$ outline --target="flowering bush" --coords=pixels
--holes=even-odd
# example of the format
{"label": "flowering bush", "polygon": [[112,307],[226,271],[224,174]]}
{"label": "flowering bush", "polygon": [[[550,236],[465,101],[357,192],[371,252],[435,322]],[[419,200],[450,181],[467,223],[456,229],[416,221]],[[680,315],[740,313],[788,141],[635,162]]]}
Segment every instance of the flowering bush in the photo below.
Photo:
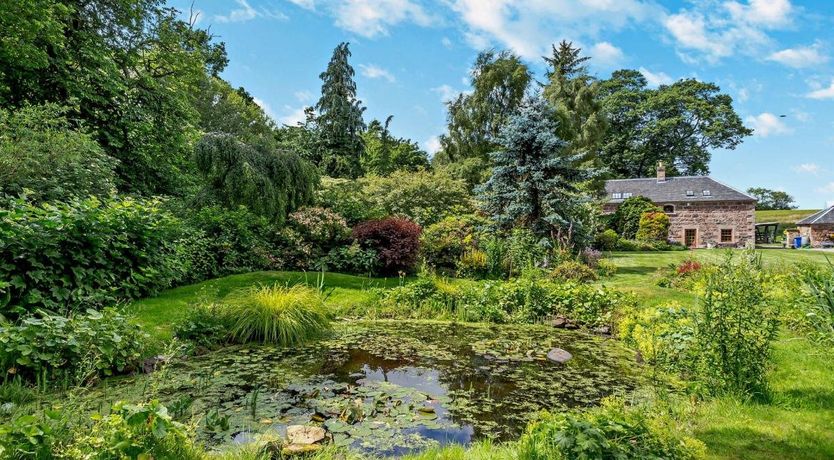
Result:
{"label": "flowering bush", "polygon": [[637,240],[654,242],[652,241],[665,242],[668,238],[670,223],[670,219],[668,215],[661,211],[649,211],[642,214],[639,221],[639,228],[636,235]]}
{"label": "flowering bush", "polygon": [[368,221],[356,226],[353,230],[353,236],[363,248],[375,250],[378,255],[381,271],[385,274],[391,274],[412,269],[416,262],[420,245],[421,226],[407,219],[390,217],[385,219]]}
{"label": "flowering bush", "polygon": [[328,209],[317,207],[305,207],[289,215],[289,223],[300,233],[305,240],[323,248],[331,248],[346,240],[350,234],[350,230],[345,219],[337,213]]}
{"label": "flowering bush", "polygon": [[700,271],[702,267],[701,263],[692,259],[690,259],[683,262],[677,266],[676,271],[677,275],[686,275]]}

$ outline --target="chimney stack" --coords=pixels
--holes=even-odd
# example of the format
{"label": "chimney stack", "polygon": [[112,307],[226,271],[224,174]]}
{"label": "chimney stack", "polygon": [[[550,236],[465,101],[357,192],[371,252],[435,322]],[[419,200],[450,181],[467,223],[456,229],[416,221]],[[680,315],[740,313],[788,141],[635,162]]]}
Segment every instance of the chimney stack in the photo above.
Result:
{"label": "chimney stack", "polygon": [[666,181],[666,170],[664,165],[662,161],[660,161],[659,163],[658,161],[657,172],[657,183],[661,183]]}

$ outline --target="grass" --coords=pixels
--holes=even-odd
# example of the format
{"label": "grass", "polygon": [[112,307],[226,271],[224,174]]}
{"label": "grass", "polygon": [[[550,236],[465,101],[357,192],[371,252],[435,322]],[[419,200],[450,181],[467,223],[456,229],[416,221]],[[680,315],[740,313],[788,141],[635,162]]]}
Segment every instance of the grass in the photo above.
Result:
{"label": "grass", "polygon": [[225,307],[223,314],[228,316],[232,325],[230,333],[235,340],[241,343],[253,341],[283,345],[295,345],[317,336],[329,327],[330,320],[328,312],[318,291],[308,286],[300,285],[287,286],[273,285],[245,289],[227,296],[224,302]]}
{"label": "grass", "polygon": [[768,210],[764,211],[756,211],[756,223],[765,223],[774,222],[779,223],[785,226],[795,226],[796,222],[819,211],[820,210]]}

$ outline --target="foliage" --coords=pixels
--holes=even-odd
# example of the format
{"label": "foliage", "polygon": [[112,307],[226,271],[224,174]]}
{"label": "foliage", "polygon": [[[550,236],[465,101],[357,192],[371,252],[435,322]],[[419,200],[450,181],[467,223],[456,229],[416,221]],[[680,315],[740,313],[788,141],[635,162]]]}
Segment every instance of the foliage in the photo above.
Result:
{"label": "foliage", "polygon": [[264,286],[231,294],[224,302],[223,312],[231,321],[230,337],[236,342],[243,343],[254,341],[282,345],[296,345],[320,334],[328,328],[330,320],[328,312],[319,293],[312,288],[297,285],[289,287],[275,286]]}
{"label": "foliage", "polygon": [[204,186],[197,200],[203,204],[219,204],[231,209],[244,205],[254,213],[281,224],[289,213],[312,201],[314,187],[319,180],[314,168],[294,153],[276,151],[266,143],[246,144],[227,134],[208,134],[200,140],[195,149],[196,166],[204,181]]}
{"label": "foliage", "polygon": [[606,229],[605,230],[597,234],[594,243],[594,247],[606,251],[611,251],[615,249],[619,240],[619,236],[614,229]]}
{"label": "foliage", "polygon": [[590,179],[596,174],[594,170],[585,168],[581,163],[581,156],[570,152],[565,142],[554,134],[560,127],[554,120],[556,114],[543,100],[531,100],[519,113],[511,118],[501,131],[500,143],[503,148],[491,155],[495,165],[492,176],[478,191],[483,209],[499,227],[506,229],[519,226],[529,229],[540,238],[555,242],[563,247],[586,247],[592,234],[586,199],[578,187],[579,183]]}
{"label": "foliage", "polygon": [[248,92],[241,87],[235,89],[227,82],[217,77],[211,76],[200,83],[200,90],[194,99],[193,104],[200,116],[199,129],[205,133],[222,133],[231,135],[247,143],[258,141],[263,141],[272,137],[276,128],[274,123]]}
{"label": "foliage", "polygon": [[51,103],[40,106],[26,106],[15,111],[0,110],[0,190],[0,194],[20,195],[25,194],[31,201],[45,201],[66,200],[73,197],[85,198],[91,195],[102,197],[108,196],[115,191],[115,172],[116,160],[107,155],[95,140],[82,129],[75,128],[66,116],[69,109]]}
{"label": "foliage", "polygon": [[116,169],[120,190],[145,194],[179,194],[193,182],[188,161],[200,116],[191,103],[205,79],[221,72],[227,63],[223,43],[214,43],[209,33],[181,19],[178,10],[166,7],[161,0],[131,1],[93,0],[81,3],[71,1],[43,2],[39,0],[0,11],[0,28],[13,33],[4,34],[0,62],[0,107],[9,108],[53,102],[73,106],[68,118],[82,120],[108,155],[119,160]]}
{"label": "foliage", "polygon": [[386,219],[367,221],[356,226],[353,230],[353,238],[360,244],[363,249],[372,249],[377,253],[382,273],[387,274],[395,274],[400,271],[408,271],[413,268],[419,254],[421,227],[417,224],[407,219],[391,217]]}
{"label": "foliage", "polygon": [[746,254],[736,263],[729,254],[715,273],[708,273],[706,290],[696,324],[696,345],[699,352],[701,379],[710,392],[763,397],[767,392],[766,372],[768,368],[772,344],[778,332],[778,314],[765,297],[762,280],[761,259],[751,252]]}
{"label": "foliage", "polygon": [[467,185],[469,190],[473,190],[476,186],[481,184],[487,180],[491,174],[490,160],[477,157],[467,158],[458,161],[442,163],[440,160],[440,152],[433,157],[433,166],[435,170],[446,174],[456,180],[463,180]]}
{"label": "foliage", "polygon": [[627,344],[636,349],[643,359],[663,371],[693,377],[696,370],[694,365],[697,361],[695,345],[695,331],[696,317],[694,312],[676,303],[654,307],[636,307],[627,309],[621,312],[618,327],[619,337]]}
{"label": "foliage", "polygon": [[347,241],[350,236],[351,231],[344,218],[332,210],[316,207],[305,207],[291,214],[289,218],[289,223],[301,236],[305,242],[309,244],[319,253],[326,254],[332,249]]}
{"label": "foliage", "polygon": [[378,208],[371,197],[366,194],[363,188],[366,181],[323,177],[315,196],[315,205],[329,209],[344,217],[348,224],[352,226],[360,222],[385,217],[383,210]]}
{"label": "foliage", "polygon": [[323,269],[343,273],[353,273],[367,275],[375,274],[379,268],[379,259],[376,250],[372,249],[364,249],[355,241],[349,245],[333,248],[321,262]]}
{"label": "foliage", "polygon": [[635,239],[639,228],[640,221],[644,213],[650,212],[661,211],[658,207],[647,198],[642,196],[634,196],[625,199],[618,207],[614,214],[611,217],[610,225],[622,238],[630,240]]}
{"label": "foliage", "polygon": [[660,211],[649,211],[642,214],[640,218],[638,230],[636,235],[636,239],[641,241],[660,242],[667,242],[670,225],[670,219],[668,215]]}
{"label": "foliage", "polygon": [[278,268],[285,262],[277,256],[280,241],[276,241],[275,228],[265,217],[255,215],[242,205],[234,210],[216,206],[207,206],[195,211],[180,213],[187,214],[182,229],[182,245],[180,258],[185,264],[185,281],[199,281],[235,273]]}
{"label": "foliage", "polygon": [[610,399],[603,402],[601,407],[578,413],[565,412],[542,415],[541,419],[531,424],[519,442],[518,457],[531,460],[582,459],[649,459],[691,460],[705,458],[705,448],[701,442],[682,434],[679,427],[673,420],[651,413],[640,407],[626,407],[624,402]]}
{"label": "foliage", "polygon": [[672,243],[665,241],[653,241],[631,240],[623,238],[619,238],[615,247],[615,250],[620,251],[637,252],[656,251],[685,251],[689,249],[685,246],[678,243]]}
{"label": "foliage", "polygon": [[588,74],[585,62],[591,58],[581,56],[581,49],[564,40],[558,46],[552,45],[552,56],[544,58],[549,67],[546,75],[548,82],[544,85],[543,96],[554,108],[558,124],[556,135],[569,143],[567,147],[570,152],[581,155],[582,159],[591,160],[597,155],[600,142],[607,128],[602,108],[597,96],[599,84]]}
{"label": "foliage", "polygon": [[0,209],[0,279],[8,280],[6,299],[1,305],[7,312],[12,306],[24,309],[45,308],[55,311],[71,311],[81,305],[105,305],[122,298],[139,298],[169,286],[181,276],[182,264],[176,257],[178,248],[176,240],[179,222],[160,208],[160,201],[125,198],[117,198],[101,201],[95,198],[38,206],[19,200],[11,202],[8,209]]}
{"label": "foliage", "polygon": [[448,111],[447,122],[448,133],[440,137],[441,150],[435,157],[441,163],[453,163],[469,158],[478,158],[485,161],[479,165],[487,168],[489,161],[489,155],[497,146],[497,140],[500,130],[505,126],[512,115],[521,107],[526,91],[532,80],[532,74],[519,57],[508,51],[483,51],[478,55],[471,71],[470,85],[473,89],[472,94],[460,94],[453,100],[447,102]]}
{"label": "foliage", "polygon": [[557,264],[550,272],[550,276],[556,279],[565,280],[570,280],[582,282],[586,282],[595,281],[598,277],[597,272],[587,265],[572,259],[568,259]]}
{"label": "foliage", "polygon": [[354,71],[348,60],[351,55],[348,43],[344,42],[336,47],[326,69],[320,76],[322,83],[321,97],[315,107],[318,113],[317,122],[322,148],[313,162],[325,174],[332,177],[342,177],[355,178],[361,175],[360,158],[364,148],[361,133],[366,127],[362,117],[364,108],[356,97],[356,85],[353,79]]}
{"label": "foliage", "polygon": [[802,318],[792,318],[793,321],[797,321],[809,327],[815,340],[826,343],[834,343],[834,265],[829,261],[828,266],[824,268],[808,263],[798,266],[798,274],[804,285],[804,289],[794,295],[792,300],[798,311],[802,313]]}
{"label": "foliage", "polygon": [[362,192],[384,216],[404,216],[423,226],[427,226],[437,222],[448,216],[468,213],[471,209],[470,197],[465,183],[440,172],[421,170],[412,172],[400,170],[385,177],[372,176],[362,179],[363,188]]}
{"label": "foliage", "polygon": [[61,435],[61,414],[51,410],[46,410],[39,416],[28,414],[19,415],[14,417],[6,423],[0,425],[0,454],[3,458],[18,459],[48,460],[54,458],[53,451],[57,450]]}
{"label": "foliage", "polygon": [[765,188],[749,188],[746,193],[757,199],[756,210],[789,210],[798,208],[794,205],[795,199],[790,195],[783,191],[773,190]]}
{"label": "foliage", "polygon": [[425,228],[421,235],[421,255],[426,264],[432,267],[446,269],[456,269],[463,256],[477,249],[482,227],[486,224],[485,220],[475,215],[463,215],[461,216],[450,216]]}
{"label": "foliage", "polygon": [[85,382],[100,375],[107,376],[128,372],[137,368],[141,358],[146,337],[138,326],[114,309],[106,309],[101,312],[90,310],[85,313],[69,318],[48,315],[23,317],[16,323],[0,327],[0,362],[6,371],[30,379],[53,379],[67,378],[71,381]]}
{"label": "foliage", "polygon": [[429,168],[429,164],[426,152],[421,149],[417,143],[408,139],[392,137],[388,127],[394,116],[389,116],[384,124],[375,119],[369,124],[367,130],[362,135],[364,150],[361,160],[362,169],[366,174],[377,175],[387,175],[394,171],[402,169],[412,171]]}
{"label": "foliage", "polygon": [[228,342],[228,332],[231,327],[231,320],[226,313],[223,305],[216,303],[203,303],[196,304],[188,309],[185,316],[174,324],[173,331],[174,337],[191,343],[198,346],[210,349]]}
{"label": "foliage", "polygon": [[668,166],[667,171],[668,176],[708,174],[712,149],[733,149],[753,132],[744,125],[732,105],[732,98],[722,92],[717,85],[692,79],[685,79],[654,89],[649,88],[645,77],[638,70],[620,70],[613,73],[611,78],[600,83],[599,98],[609,120],[609,128],[604,137],[600,159],[617,178],[650,177],[655,174],[656,165],[661,161]]}
{"label": "foliage", "polygon": [[63,454],[66,458],[81,460],[138,459],[155,458],[166,459],[199,460],[203,458],[203,452],[195,444],[186,426],[172,419],[167,408],[155,400],[146,403],[132,404],[120,401],[113,404],[108,415],[93,414],[94,423],[88,432],[78,432]]}

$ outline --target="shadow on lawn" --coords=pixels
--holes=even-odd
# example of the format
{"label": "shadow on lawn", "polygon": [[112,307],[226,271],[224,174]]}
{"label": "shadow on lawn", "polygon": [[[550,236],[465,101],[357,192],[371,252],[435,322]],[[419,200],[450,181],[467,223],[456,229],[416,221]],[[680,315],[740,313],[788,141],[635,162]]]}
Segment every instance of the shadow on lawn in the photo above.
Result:
{"label": "shadow on lawn", "polygon": [[816,433],[805,430],[793,430],[782,437],[778,437],[749,428],[737,427],[726,427],[728,428],[712,429],[697,433],[697,437],[707,445],[709,451],[723,459],[744,460],[790,459],[794,460],[832,458],[834,453],[827,449],[828,441]]}
{"label": "shadow on lawn", "polygon": [[779,396],[775,401],[779,406],[792,408],[805,409],[834,410],[834,391],[814,388],[812,389],[793,389],[780,392]]}
{"label": "shadow on lawn", "polygon": [[619,276],[621,274],[632,275],[649,275],[654,273],[657,271],[657,267],[651,266],[632,266],[630,267],[618,267],[616,272]]}

